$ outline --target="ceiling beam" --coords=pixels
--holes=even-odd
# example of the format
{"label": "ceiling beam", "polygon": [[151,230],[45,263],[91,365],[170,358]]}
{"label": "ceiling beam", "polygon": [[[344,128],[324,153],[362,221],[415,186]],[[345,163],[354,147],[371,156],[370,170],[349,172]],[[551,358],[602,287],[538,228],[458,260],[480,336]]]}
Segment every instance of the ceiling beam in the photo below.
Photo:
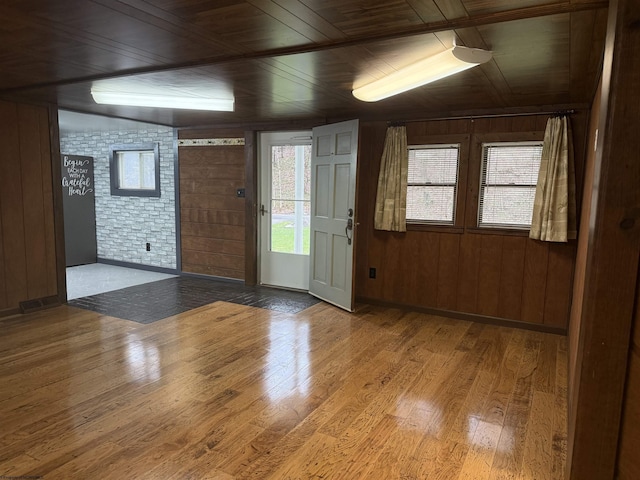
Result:
{"label": "ceiling beam", "polygon": [[119,77],[128,76],[206,66],[243,60],[256,60],[273,57],[306,53],[363,45],[375,42],[451,30],[476,27],[500,23],[561,14],[569,14],[577,12],[603,9],[607,9],[609,2],[605,0],[597,0],[590,3],[573,3],[549,4],[475,16],[440,21],[394,31],[377,34],[372,34],[331,41],[244,53],[236,53],[224,56],[208,57],[186,62],[121,70],[116,72],[92,75],[50,82],[35,83],[30,85],[0,90],[0,94],[5,94],[34,89],[52,87]]}

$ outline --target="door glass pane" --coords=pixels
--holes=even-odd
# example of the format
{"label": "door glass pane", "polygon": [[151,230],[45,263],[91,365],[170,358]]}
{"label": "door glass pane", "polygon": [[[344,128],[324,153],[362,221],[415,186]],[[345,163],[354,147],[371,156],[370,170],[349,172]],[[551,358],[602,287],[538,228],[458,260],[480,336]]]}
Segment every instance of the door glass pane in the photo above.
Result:
{"label": "door glass pane", "polygon": [[271,241],[270,248],[273,252],[302,254],[309,255],[310,194],[310,169],[311,145],[280,145],[271,147]]}

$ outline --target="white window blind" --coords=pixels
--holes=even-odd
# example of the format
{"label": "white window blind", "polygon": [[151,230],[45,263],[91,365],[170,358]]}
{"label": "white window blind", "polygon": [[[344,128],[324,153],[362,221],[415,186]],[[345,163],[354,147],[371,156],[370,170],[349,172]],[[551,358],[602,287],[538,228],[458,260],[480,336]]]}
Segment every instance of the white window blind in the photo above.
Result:
{"label": "white window blind", "polygon": [[453,224],[455,219],[455,207],[457,188],[459,153],[459,145],[432,145],[410,146],[408,150],[409,155],[408,168],[407,195],[407,221],[415,223]]}
{"label": "white window blind", "polygon": [[479,227],[495,227],[529,229],[531,223],[533,206],[542,151],[542,142],[505,142],[483,144],[483,153],[479,202],[478,223]]}

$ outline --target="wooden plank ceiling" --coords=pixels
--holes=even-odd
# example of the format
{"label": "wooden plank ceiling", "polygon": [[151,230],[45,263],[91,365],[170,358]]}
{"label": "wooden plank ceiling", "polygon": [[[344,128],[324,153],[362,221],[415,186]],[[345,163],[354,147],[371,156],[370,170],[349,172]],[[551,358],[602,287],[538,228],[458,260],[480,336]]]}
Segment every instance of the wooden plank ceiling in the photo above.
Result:
{"label": "wooden plank ceiling", "polygon": [[[224,0],[3,0],[0,10],[0,97],[17,100],[57,103],[61,108],[181,127],[198,125],[321,122],[356,117],[363,119],[410,119],[493,112],[512,112],[587,105],[593,98],[602,58],[608,2],[599,0]],[[419,89],[376,103],[360,102],[351,96],[351,90],[415,60],[442,51],[455,41],[459,44],[493,50],[495,56],[489,63]],[[168,85],[184,89],[227,89],[235,95],[236,111],[225,113],[95,105],[89,93],[93,83],[110,79],[124,82],[124,77],[150,85]]]}

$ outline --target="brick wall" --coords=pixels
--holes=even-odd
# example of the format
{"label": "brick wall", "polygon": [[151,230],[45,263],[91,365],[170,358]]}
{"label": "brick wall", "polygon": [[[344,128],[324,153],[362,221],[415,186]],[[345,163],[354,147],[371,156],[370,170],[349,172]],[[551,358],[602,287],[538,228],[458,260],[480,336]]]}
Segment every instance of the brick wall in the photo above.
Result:
{"label": "brick wall", "polygon": [[[60,132],[61,154],[92,156],[94,160],[96,199],[97,256],[101,258],[166,268],[176,268],[175,194],[174,167],[173,129],[166,127],[150,127],[145,130],[69,133]],[[150,197],[138,197],[110,196],[109,149],[111,145],[118,144],[149,143],[158,141],[160,148],[160,164],[161,194],[160,198]],[[146,252],[146,243],[151,243],[151,250]]]}

